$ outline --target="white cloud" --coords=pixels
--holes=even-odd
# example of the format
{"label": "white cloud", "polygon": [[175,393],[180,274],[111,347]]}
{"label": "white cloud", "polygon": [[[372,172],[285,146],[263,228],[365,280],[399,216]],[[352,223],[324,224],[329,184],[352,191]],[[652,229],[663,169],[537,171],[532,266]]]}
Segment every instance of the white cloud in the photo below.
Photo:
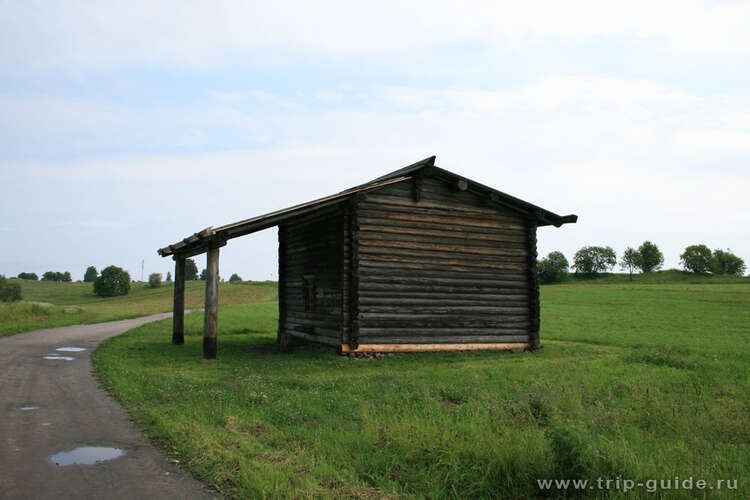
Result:
{"label": "white cloud", "polygon": [[[749,2],[648,1],[494,2],[404,1],[354,2],[332,1],[304,2],[215,2],[179,1],[151,2],[129,0],[109,2],[23,2],[5,5],[0,27],[0,61],[10,71],[11,65],[66,68],[157,63],[171,65],[211,66],[237,60],[236,55],[269,48],[308,54],[358,54],[427,49],[473,43],[496,48],[514,48],[550,39],[581,41],[607,37],[653,40],[679,52],[746,54],[750,51],[750,30],[746,29],[750,11]],[[272,64],[284,64],[278,59],[265,61]]]}
{"label": "white cloud", "polygon": [[[370,89],[363,110],[312,111],[299,102],[281,115],[263,115],[262,122],[275,121],[271,145],[260,149],[192,154],[142,155],[60,163],[4,163],[4,169],[26,172],[30,177],[107,182],[137,186],[151,184],[171,187],[159,204],[179,207],[180,218],[173,221],[166,239],[182,237],[207,225],[219,225],[330,194],[436,153],[439,165],[561,214],[576,213],[581,217],[578,226],[545,230],[540,237],[540,252],[562,249],[569,256],[583,244],[610,244],[619,251],[649,238],[664,248],[668,266],[677,266],[677,257],[685,245],[703,241],[712,246],[729,246],[743,257],[750,258],[750,240],[735,228],[750,226],[746,197],[750,189],[746,168],[750,160],[747,138],[750,132],[750,98],[721,95],[699,96],[646,81],[622,80],[592,75],[585,77],[554,76],[515,90],[493,92],[479,89],[428,90],[403,86],[381,86]],[[233,97],[215,109],[194,110],[190,124],[217,123],[201,116],[230,116],[241,126],[253,130],[257,118],[243,112],[241,102],[233,109]],[[52,107],[48,123],[65,122],[56,109],[78,116],[75,107]],[[253,275],[251,263],[237,272]],[[262,97],[272,101],[279,97],[269,94]],[[117,114],[124,121],[136,118]],[[106,136],[106,121],[99,132]],[[204,132],[213,135],[210,125]]]}

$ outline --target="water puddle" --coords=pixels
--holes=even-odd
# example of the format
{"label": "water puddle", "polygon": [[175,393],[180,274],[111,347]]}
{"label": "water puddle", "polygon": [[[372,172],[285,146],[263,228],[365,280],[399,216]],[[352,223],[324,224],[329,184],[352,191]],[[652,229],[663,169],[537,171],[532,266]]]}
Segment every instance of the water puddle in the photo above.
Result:
{"label": "water puddle", "polygon": [[65,352],[81,352],[86,350],[86,348],[76,347],[61,347],[56,349],[56,351]]}
{"label": "water puddle", "polygon": [[76,359],[75,357],[69,356],[65,356],[54,354],[50,354],[52,355],[47,355],[43,356],[43,359],[52,360],[62,360],[71,361]]}
{"label": "water puddle", "polygon": [[41,407],[38,406],[28,405],[27,406],[23,406],[18,409],[21,411],[32,411],[37,410]]}
{"label": "water puddle", "polygon": [[71,451],[59,453],[50,457],[51,462],[59,466],[64,466],[77,464],[86,465],[90,465],[105,461],[116,459],[125,453],[122,449],[111,447],[80,447]]}

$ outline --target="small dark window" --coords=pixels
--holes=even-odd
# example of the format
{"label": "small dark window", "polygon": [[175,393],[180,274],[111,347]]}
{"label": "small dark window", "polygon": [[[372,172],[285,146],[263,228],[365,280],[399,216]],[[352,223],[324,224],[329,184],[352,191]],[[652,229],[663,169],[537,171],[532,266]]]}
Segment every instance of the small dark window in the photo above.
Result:
{"label": "small dark window", "polygon": [[316,292],[315,277],[312,275],[305,275],[303,279],[304,308],[305,312],[315,312],[316,308]]}

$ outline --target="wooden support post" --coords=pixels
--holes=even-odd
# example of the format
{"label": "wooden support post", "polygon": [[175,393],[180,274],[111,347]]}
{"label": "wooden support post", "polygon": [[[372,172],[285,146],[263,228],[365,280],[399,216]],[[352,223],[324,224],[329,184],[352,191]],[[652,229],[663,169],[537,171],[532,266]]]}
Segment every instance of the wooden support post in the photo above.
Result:
{"label": "wooden support post", "polygon": [[206,281],[204,319],[203,359],[216,359],[217,349],[217,330],[218,308],[218,288],[219,266],[219,247],[210,247],[207,253]]}
{"label": "wooden support post", "polygon": [[174,294],[173,317],[173,326],[172,345],[180,345],[184,344],[184,311],[185,279],[185,267],[186,261],[185,257],[174,255],[175,265]]}

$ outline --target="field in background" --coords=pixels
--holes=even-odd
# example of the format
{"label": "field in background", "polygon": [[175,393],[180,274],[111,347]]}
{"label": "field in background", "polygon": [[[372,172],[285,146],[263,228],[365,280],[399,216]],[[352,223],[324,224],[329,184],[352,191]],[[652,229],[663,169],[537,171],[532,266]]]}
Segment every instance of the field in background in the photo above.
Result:
{"label": "field in background", "polygon": [[741,277],[729,275],[714,275],[708,274],[702,275],[674,269],[666,270],[642,274],[635,273],[631,276],[625,273],[602,273],[595,276],[581,276],[574,273],[569,274],[567,283],[584,283],[607,284],[627,283],[638,284],[674,284],[678,283],[687,284],[750,284],[750,277]]}
{"label": "field in background", "polygon": [[[0,337],[36,329],[130,318],[171,311],[173,306],[173,283],[164,283],[158,288],[150,288],[144,283],[133,283],[129,294],[125,296],[106,298],[95,296],[92,283],[69,283],[17,280],[22,286],[23,301],[19,303],[0,303]],[[220,304],[244,303],[275,299],[277,295],[276,282],[243,282],[239,283],[221,283],[219,291]],[[205,288],[205,281],[187,281],[186,286],[185,304],[187,309],[203,307]]]}
{"label": "field in background", "polygon": [[[535,353],[466,352],[398,354],[376,359],[356,359],[337,356],[330,351],[305,346],[290,354],[278,354],[270,348],[275,339],[277,303],[222,306],[219,311],[219,362],[201,364],[202,313],[187,316],[185,346],[170,346],[170,321],[149,324],[106,342],[94,355],[95,368],[103,383],[162,448],[204,482],[235,498],[533,498],[565,494],[538,490],[536,478],[625,478],[640,481],[694,477],[708,481],[737,480],[737,490],[711,490],[709,497],[747,498],[750,493],[750,288],[749,284],[600,284],[589,282],[542,287],[542,350]],[[694,498],[704,492],[672,489],[656,492],[657,498]],[[623,497],[623,491],[584,491],[583,495]],[[643,487],[634,491],[636,497],[649,496]]]}

